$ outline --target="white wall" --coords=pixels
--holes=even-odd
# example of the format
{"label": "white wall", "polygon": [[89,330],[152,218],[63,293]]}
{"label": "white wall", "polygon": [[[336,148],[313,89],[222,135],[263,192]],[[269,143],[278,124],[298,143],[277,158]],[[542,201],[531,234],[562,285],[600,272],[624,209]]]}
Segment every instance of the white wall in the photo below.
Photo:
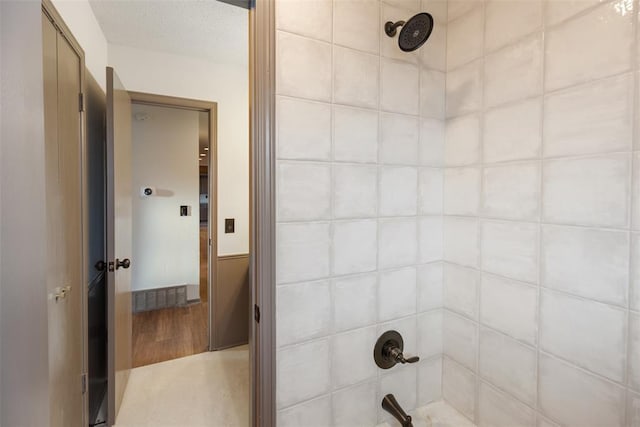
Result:
{"label": "white wall", "polygon": [[52,2],[75,37],[80,45],[84,49],[86,66],[89,71],[94,77],[103,90],[106,90],[107,41],[104,35],[89,3],[87,0],[52,0]]}
{"label": "white wall", "polygon": [[[248,154],[249,140],[248,71],[247,66],[236,66],[214,63],[208,60],[109,44],[109,65],[113,66],[128,90],[211,101],[218,103],[217,149],[218,153],[218,255],[225,255],[247,253],[249,249],[249,162]],[[236,232],[232,234],[224,234],[224,218],[236,218]],[[245,21],[238,25],[247,25]]]}
{"label": "white wall", "polygon": [[50,417],[47,296],[47,261],[46,245],[42,244],[46,231],[44,160],[44,132],[41,3],[36,1],[0,1],[0,113],[0,188],[2,211],[0,226],[1,239],[0,304],[0,342],[2,342],[0,358],[0,413],[0,426],[23,426],[48,425]]}
{"label": "white wall", "polygon": [[[184,285],[197,285],[188,287],[187,299],[197,299],[200,270],[199,241],[199,163],[198,159],[199,131],[199,113],[194,111],[135,105],[132,113],[144,112],[150,116],[145,121],[132,120],[133,136],[133,258],[136,262],[132,275],[132,290],[137,290]],[[155,187],[157,193],[150,197],[141,197],[140,187]],[[180,204],[191,206],[191,215],[183,217],[179,215]]]}

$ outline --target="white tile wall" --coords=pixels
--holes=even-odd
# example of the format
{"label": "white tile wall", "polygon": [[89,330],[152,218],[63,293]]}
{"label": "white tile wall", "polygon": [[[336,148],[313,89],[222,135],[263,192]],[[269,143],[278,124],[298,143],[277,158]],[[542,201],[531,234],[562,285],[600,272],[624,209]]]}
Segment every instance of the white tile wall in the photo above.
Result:
{"label": "white tile wall", "polygon": [[446,166],[462,166],[473,165],[479,162],[480,158],[480,117],[475,113],[470,115],[456,118],[447,121],[446,127],[445,152],[444,160]]}
{"label": "white tile wall", "polygon": [[[638,131],[638,77],[637,4],[632,2],[585,0],[449,1],[446,119],[444,199],[444,342],[443,398],[481,426],[627,426],[640,417],[631,412],[638,398],[638,335],[633,323],[640,315],[640,237],[631,231],[640,229],[640,160]],[[450,168],[477,168],[481,175],[479,212],[470,208],[476,201],[464,181],[451,173]],[[452,281],[460,271],[481,279],[479,289],[462,294],[460,279]],[[468,41],[477,31],[479,9],[484,9],[484,39]],[[460,21],[469,23],[469,33],[455,28]]]}
{"label": "white tile wall", "polygon": [[640,230],[640,152],[635,152],[633,158],[633,182],[632,195],[633,199],[632,210],[632,229],[636,230]]}
{"label": "white tile wall", "polygon": [[540,322],[540,346],[543,350],[563,358],[615,381],[623,382],[625,373],[625,314],[624,310],[607,305],[547,291],[543,291],[541,295]]}
{"label": "white tile wall", "polygon": [[277,122],[278,128],[278,158],[283,159],[320,160],[329,160],[331,155],[331,108],[329,104],[309,102],[291,98],[279,98]]}
{"label": "white tile wall", "polygon": [[443,119],[445,114],[445,83],[446,85],[445,73],[436,70],[422,69],[420,73],[420,115],[423,117]]}
{"label": "white tile wall", "polygon": [[452,264],[444,263],[444,307],[458,313],[474,319],[477,317],[477,300],[480,284],[480,274],[476,269],[463,267]]}
{"label": "white tile wall", "polygon": [[[427,166],[439,167],[443,166],[444,162],[445,132],[444,120],[432,119],[422,119],[420,129],[420,143],[419,152],[420,164]],[[443,111],[441,115],[445,115]]]}
{"label": "white tile wall", "polygon": [[379,321],[387,321],[411,315],[416,313],[416,272],[415,268],[411,267],[398,270],[385,271],[380,273],[379,282],[378,315]]}
{"label": "white tile wall", "polygon": [[467,168],[446,168],[444,174],[444,204],[443,209],[445,214],[450,215],[460,215],[464,216],[477,215],[479,206],[481,182],[480,168],[473,167]]}
{"label": "white tile wall", "polygon": [[277,308],[276,320],[280,326],[277,337],[278,346],[293,344],[305,338],[313,338],[328,335],[331,325],[331,308],[330,285],[327,281],[279,286],[277,290],[277,298],[281,303]]}
{"label": "white tile wall", "polygon": [[277,236],[278,243],[277,248],[276,275],[278,283],[288,283],[323,278],[329,276],[330,252],[330,223],[287,223],[278,225]]}
{"label": "white tile wall", "polygon": [[380,216],[403,216],[416,215],[417,211],[417,198],[418,170],[414,167],[399,167],[385,166],[380,168],[379,209]]}
{"label": "white tile wall", "polygon": [[329,164],[315,164],[307,162],[280,162],[277,170],[278,188],[278,221],[315,220],[328,219],[330,215],[330,202],[331,172]]}
{"label": "white tile wall", "polygon": [[356,221],[342,221],[333,223],[332,255],[333,265],[332,271],[334,275],[340,275],[366,272],[375,270],[377,261],[376,247],[377,243],[377,233],[376,235],[377,224],[375,220],[358,220]]}
{"label": "white tile wall", "polygon": [[540,37],[536,36],[505,48],[486,57],[484,73],[484,98],[486,107],[496,106],[507,102],[520,100],[542,94],[542,41]]}
{"label": "white tile wall", "polygon": [[514,160],[524,160],[540,158],[542,139],[541,126],[542,102],[541,98],[536,98],[503,106],[487,111],[484,116],[483,141],[483,153],[485,162],[490,163]]}
{"label": "white tile wall", "polygon": [[[407,114],[418,115],[420,106],[420,91],[416,90],[419,86],[420,72],[419,67],[416,65],[397,60],[387,59],[381,59],[381,71],[380,106],[383,111],[393,112]],[[359,77],[361,74],[360,70],[354,70]]]}
{"label": "white tile wall", "polygon": [[280,5],[276,9],[276,27],[280,30],[326,41],[331,41],[332,17],[332,0],[307,0],[303,2],[292,0],[280,0]]}
{"label": "white tile wall", "polygon": [[422,406],[434,401],[440,400],[442,397],[442,358],[440,357],[435,358],[419,362],[417,369],[417,383],[418,388],[417,395],[417,406]]}
{"label": "white tile wall", "polygon": [[376,166],[372,165],[338,164],[333,166],[333,209],[335,218],[354,218],[375,217],[377,212],[378,176],[378,170]]}
{"label": "white tile wall", "polygon": [[549,0],[546,4],[545,10],[546,14],[545,20],[547,24],[551,25],[556,24],[580,13],[585,10],[594,6],[602,2],[599,0]]}
{"label": "white tile wall", "polygon": [[632,241],[631,256],[631,275],[630,284],[631,288],[630,295],[630,308],[640,312],[640,233],[632,233],[631,236]]}
{"label": "white tile wall", "polygon": [[483,181],[482,207],[484,216],[489,217],[530,221],[536,221],[539,217],[540,193],[540,166],[538,162],[521,163],[488,167],[484,168]]}
{"label": "white tile wall", "polygon": [[624,388],[595,376],[550,356],[542,354],[540,358],[539,387],[539,406],[542,412],[553,419],[557,420],[563,425],[575,427],[588,426],[624,426],[625,398]]}
{"label": "white tile wall", "polygon": [[443,335],[443,347],[445,355],[449,357],[472,371],[476,371],[476,362],[478,335],[477,324],[469,319],[453,313],[449,311],[445,311],[443,321],[444,330]]}
{"label": "white tile wall", "polygon": [[329,396],[324,396],[289,408],[278,413],[277,418],[277,426],[296,427],[303,425],[309,426],[316,425],[314,426],[329,425],[331,422],[331,402]]}
{"label": "white tile wall", "polygon": [[578,158],[545,161],[543,169],[543,198],[542,202],[543,218],[546,222],[622,228],[628,226],[629,188],[629,180],[631,164],[629,154],[619,153],[596,157]]}
{"label": "white tile wall", "polygon": [[[278,352],[276,375],[277,387],[277,403],[279,407],[286,407],[296,403],[316,397],[329,392],[331,385],[330,369],[331,365],[328,339],[317,340],[289,347]],[[300,378],[305,378],[305,381],[300,381]]]}
{"label": "white tile wall", "polygon": [[377,393],[375,380],[361,384],[335,392],[332,396],[333,410],[333,421],[331,425],[338,427],[350,427],[359,423],[363,425],[372,426],[377,424]]}
{"label": "white tile wall", "polygon": [[538,291],[536,287],[520,282],[484,273],[481,279],[481,297],[480,317],[481,323],[534,346],[537,339],[537,315],[538,311],[537,300]]}
{"label": "white tile wall", "polygon": [[544,225],[542,236],[542,285],[551,288],[609,303],[626,306],[627,301],[629,277],[629,233],[620,231],[587,229],[579,227],[571,227]]}
{"label": "white tile wall", "polygon": [[478,222],[475,218],[452,217],[445,217],[444,222],[444,241],[443,248],[445,260],[462,265],[472,267],[477,267],[478,263],[479,249]]}
{"label": "white tile wall", "polygon": [[[546,33],[545,74],[545,82],[547,90],[552,90],[591,80],[608,76],[631,69],[631,46],[633,38],[633,13],[621,13],[616,7],[616,2],[608,2],[559,26],[549,29]],[[588,45],[588,49],[583,48]]]}
{"label": "white tile wall", "polygon": [[482,103],[482,61],[478,60],[471,63],[446,73],[446,113],[447,117],[454,117],[480,110]]}
{"label": "white tile wall", "polygon": [[444,178],[442,169],[438,168],[421,168],[418,172],[418,189],[419,193],[418,204],[418,213],[422,215],[438,215],[443,213],[443,183]]}
{"label": "white tile wall", "polygon": [[637,391],[640,391],[640,313],[635,313],[631,312],[629,316],[629,328],[630,332],[629,339],[629,385]]}
{"label": "white tile wall", "polygon": [[507,45],[519,39],[540,29],[542,22],[542,16],[543,2],[539,0],[507,1],[496,0],[491,0],[486,2],[485,7],[486,25],[484,29],[485,37],[486,51],[489,52]]}
{"label": "white tile wall", "polygon": [[443,351],[443,343],[442,339],[443,331],[443,313],[441,309],[437,309],[417,315],[417,336],[418,342],[417,353],[424,360],[437,356],[439,359]]}
{"label": "white tile wall", "polygon": [[418,117],[386,113],[381,115],[380,121],[381,133],[379,156],[380,163],[390,164],[413,165],[417,164],[418,160],[419,138],[419,121]]}
{"label": "white tile wall", "polygon": [[511,278],[532,283],[537,283],[538,265],[539,229],[538,225],[531,223],[487,221],[483,221],[481,225],[482,242],[481,246],[483,270]]}
{"label": "white tile wall", "polygon": [[377,108],[378,104],[378,94],[377,89],[379,85],[379,60],[378,56],[364,53],[350,49],[338,47],[333,47],[333,59],[334,63],[333,72],[333,99],[335,103],[370,108]]}
{"label": "white tile wall", "polygon": [[[637,4],[615,0],[448,0],[315,0],[304,2],[277,1],[277,171],[278,393],[278,425],[373,425],[390,419],[378,403],[383,395],[392,391],[408,411],[442,397],[477,424],[491,426],[621,426],[638,424],[640,401],[640,236],[640,155],[638,106]],[[402,53],[381,29],[386,20],[405,20],[418,11],[429,11],[437,21],[428,43],[415,53]],[[389,328],[403,333],[406,353],[421,355],[419,364],[382,373],[371,364],[372,341]],[[350,369],[349,358],[360,358],[358,369]]]}
{"label": "white tile wall", "polygon": [[[343,0],[334,3],[333,38],[335,44],[344,46],[376,54],[379,52],[379,45],[378,41],[381,30],[379,23],[379,3],[365,0]],[[354,27],[358,28],[357,32],[352,30]]]}
{"label": "white tile wall", "polygon": [[375,344],[377,338],[375,326],[363,328],[336,335],[331,337],[332,359],[331,358],[332,383],[334,390],[375,378],[377,374],[377,367],[371,355],[371,350]]}
{"label": "white tile wall", "polygon": [[377,273],[337,278],[332,281],[332,296],[333,328],[335,332],[345,331],[351,329],[375,324],[377,317]]}
{"label": "white tile wall", "polygon": [[624,75],[593,82],[550,94],[545,101],[544,131],[545,135],[544,156],[549,157],[603,153],[629,150],[632,143],[633,119],[633,79],[631,74]]}
{"label": "white tile wall", "polygon": [[482,56],[483,49],[484,10],[481,4],[468,13],[450,22],[447,29],[447,69],[450,70],[469,62]]}
{"label": "white tile wall", "polygon": [[378,264],[379,268],[389,268],[398,267],[415,264],[417,259],[417,244],[416,240],[417,230],[417,223],[415,219],[411,218],[405,219],[389,219],[379,221],[378,256]]}
{"label": "white tile wall", "polygon": [[334,106],[333,111],[333,140],[334,160],[341,161],[374,163],[377,161],[378,149],[378,111],[359,109],[338,106]]}
{"label": "white tile wall", "polygon": [[442,238],[443,234],[443,225],[441,216],[427,216],[418,218],[418,263],[428,263],[441,260],[443,256]]}
{"label": "white tile wall", "polygon": [[486,383],[481,382],[479,392],[478,425],[483,426],[505,426],[534,427],[536,418],[534,410],[522,404],[508,395],[497,390]]}
{"label": "white tile wall", "polygon": [[536,394],[537,354],[534,348],[524,345],[500,333],[483,328],[480,333],[479,373],[482,378],[531,406],[535,406]]}
{"label": "white tile wall", "polygon": [[417,311],[421,312],[440,307],[443,305],[443,264],[439,262],[429,264],[421,265],[417,267]]}
{"label": "white tile wall", "polygon": [[459,411],[469,418],[474,419],[476,399],[476,376],[470,371],[449,358],[445,357],[443,361],[443,369],[442,390],[443,398],[452,405]]}
{"label": "white tile wall", "polygon": [[[313,99],[327,102],[331,100],[331,88],[332,84],[331,67],[332,61],[330,44],[279,31],[277,35],[277,52],[276,59],[278,71],[276,79],[276,86],[278,94],[302,98]],[[313,81],[314,85],[308,85],[309,81]]]}

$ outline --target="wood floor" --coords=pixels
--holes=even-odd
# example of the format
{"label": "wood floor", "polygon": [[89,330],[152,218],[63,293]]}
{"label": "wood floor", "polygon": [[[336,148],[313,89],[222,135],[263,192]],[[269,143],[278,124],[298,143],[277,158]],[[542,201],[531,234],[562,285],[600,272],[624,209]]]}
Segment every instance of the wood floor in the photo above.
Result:
{"label": "wood floor", "polygon": [[208,303],[198,303],[184,307],[176,307],[133,314],[133,367],[143,366],[208,351]]}
{"label": "wood floor", "polygon": [[196,354],[208,351],[208,265],[207,261],[208,247],[207,226],[200,226],[200,303],[194,304],[184,307],[177,307],[138,313],[134,313],[132,322],[133,358],[133,367],[138,367]]}

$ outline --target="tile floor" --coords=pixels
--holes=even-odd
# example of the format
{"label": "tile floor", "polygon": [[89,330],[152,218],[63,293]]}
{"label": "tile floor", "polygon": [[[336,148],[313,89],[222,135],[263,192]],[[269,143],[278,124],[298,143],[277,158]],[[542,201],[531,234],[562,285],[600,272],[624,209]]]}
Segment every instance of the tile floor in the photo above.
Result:
{"label": "tile floor", "polygon": [[248,345],[220,351],[204,353],[132,369],[130,378],[116,422],[116,427],[243,427],[249,426],[249,364]]}
{"label": "tile floor", "polygon": [[[117,420],[116,427],[247,427],[249,423],[249,361],[248,348],[246,345],[216,352],[208,352],[145,366],[133,369]],[[475,425],[445,402],[439,401],[413,411],[414,427],[475,427]],[[388,423],[383,423],[377,427],[394,427]]]}

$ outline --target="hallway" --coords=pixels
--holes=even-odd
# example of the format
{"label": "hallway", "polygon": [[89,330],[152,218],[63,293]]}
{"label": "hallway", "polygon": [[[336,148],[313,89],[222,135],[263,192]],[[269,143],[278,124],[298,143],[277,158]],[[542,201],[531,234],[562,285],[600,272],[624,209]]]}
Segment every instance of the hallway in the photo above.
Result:
{"label": "hallway", "polygon": [[248,346],[246,345],[215,352],[208,352],[133,369],[128,384],[115,427],[162,427],[177,426],[204,427],[245,427],[249,425],[249,361]]}

